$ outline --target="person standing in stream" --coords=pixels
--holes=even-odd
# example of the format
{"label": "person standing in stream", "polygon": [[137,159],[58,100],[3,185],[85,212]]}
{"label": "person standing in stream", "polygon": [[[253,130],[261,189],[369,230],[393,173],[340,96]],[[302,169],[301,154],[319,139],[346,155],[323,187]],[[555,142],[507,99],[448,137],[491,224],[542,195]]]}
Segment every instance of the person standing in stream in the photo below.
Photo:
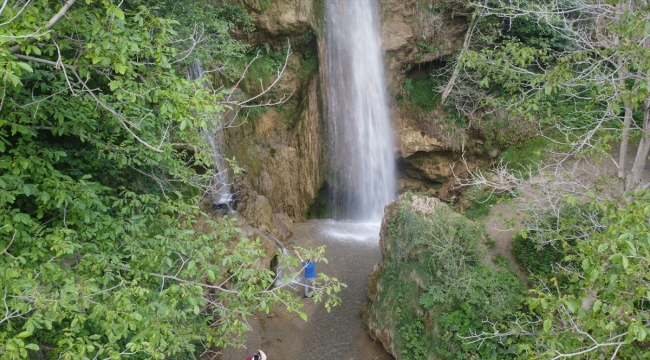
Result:
{"label": "person standing in stream", "polygon": [[316,264],[318,259],[316,259],[312,262],[310,259],[304,260],[299,253],[298,250],[294,250],[297,257],[301,260],[305,273],[304,296],[304,298],[308,298],[310,289],[314,289],[313,282],[316,278]]}

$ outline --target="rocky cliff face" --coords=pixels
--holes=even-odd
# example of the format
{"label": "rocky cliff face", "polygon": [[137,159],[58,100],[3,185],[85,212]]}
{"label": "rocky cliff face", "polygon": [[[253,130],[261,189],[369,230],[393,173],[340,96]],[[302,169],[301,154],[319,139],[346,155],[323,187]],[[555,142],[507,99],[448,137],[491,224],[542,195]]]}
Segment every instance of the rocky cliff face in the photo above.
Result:
{"label": "rocky cliff face", "polygon": [[327,135],[319,68],[317,37],[315,33],[319,23],[317,14],[319,1],[286,0],[239,0],[250,10],[257,28],[253,33],[237,35],[252,46],[256,46],[264,56],[253,65],[239,87],[242,91],[244,99],[253,97],[276,80],[277,67],[282,66],[288,43],[292,50],[284,75],[264,97],[255,103],[274,103],[279,101],[280,105],[252,108],[241,107],[230,128],[225,131],[226,155],[230,158],[235,157],[238,165],[245,169],[242,174],[235,176],[233,187],[236,194],[236,210],[253,226],[263,232],[267,232],[282,240],[290,235],[292,221],[304,221],[309,207],[314,200],[325,179],[328,160],[326,154]]}
{"label": "rocky cliff face", "polygon": [[446,76],[432,77],[450,70],[454,54],[461,50],[468,27],[468,15],[462,1],[444,0],[423,1],[419,0],[381,0],[381,8],[383,45],[386,52],[387,83],[393,100],[391,108],[396,142],[396,151],[400,173],[399,189],[423,192],[447,201],[459,195],[459,189],[455,189],[455,176],[466,178],[468,170],[480,166],[485,166],[499,155],[501,149],[519,137],[529,136],[532,129],[524,129],[523,122],[510,121],[508,114],[496,113],[488,119],[480,115],[480,111],[473,116],[461,116],[451,107],[439,106],[440,88],[448,82]]}
{"label": "rocky cliff face", "polygon": [[[294,220],[303,220],[327,178],[328,146],[326,115],[327,108],[321,87],[324,81],[324,30],[325,0],[237,0],[248,6],[258,30],[244,37],[250,44],[279,50],[290,41],[294,50],[288,72],[277,87],[281,93],[294,91],[291,100],[285,104],[257,112],[227,133],[228,155],[236,157],[239,164],[245,164],[247,171],[236,185],[242,194],[239,203],[240,211],[254,213],[250,208],[271,210],[264,218],[271,218],[273,214],[284,213]],[[443,0],[428,2],[417,0],[380,0],[381,30],[386,57],[386,77],[392,100],[391,105],[400,178],[400,190],[414,190],[448,200],[458,195],[453,188],[454,175],[465,176],[467,168],[461,161],[465,158],[468,168],[484,165],[499,154],[499,147],[494,144],[497,131],[479,122],[459,122],[442,109],[429,103],[420,106],[414,98],[418,96],[426,102],[437,95],[437,84],[430,82],[430,71],[446,64],[449,57],[461,48],[467,28],[467,19],[460,4]]]}
{"label": "rocky cliff face", "polygon": [[394,96],[407,74],[420,65],[449,56],[462,47],[465,33],[467,29],[467,20],[466,15],[462,13],[462,6],[457,3],[442,0],[432,1],[408,0],[381,0],[383,46],[386,52],[386,63],[389,87]]}

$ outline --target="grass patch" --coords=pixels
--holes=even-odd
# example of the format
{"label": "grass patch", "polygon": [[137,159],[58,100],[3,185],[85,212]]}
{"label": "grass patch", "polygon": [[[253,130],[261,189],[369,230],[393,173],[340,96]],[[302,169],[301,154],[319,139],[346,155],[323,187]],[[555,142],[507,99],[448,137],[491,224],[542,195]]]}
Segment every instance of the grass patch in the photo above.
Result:
{"label": "grass patch", "polygon": [[476,220],[489,214],[491,209],[492,205],[505,201],[512,198],[512,195],[508,193],[498,194],[485,191],[480,185],[474,185],[467,190],[463,195],[468,201],[470,203],[462,214],[467,218],[471,220]]}

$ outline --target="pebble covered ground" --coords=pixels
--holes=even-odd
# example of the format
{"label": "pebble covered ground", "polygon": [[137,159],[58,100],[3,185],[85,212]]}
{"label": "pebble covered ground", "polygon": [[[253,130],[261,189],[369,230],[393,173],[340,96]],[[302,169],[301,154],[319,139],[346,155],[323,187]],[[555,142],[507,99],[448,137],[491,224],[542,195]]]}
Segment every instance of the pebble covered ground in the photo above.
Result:
{"label": "pebble covered ground", "polygon": [[[343,303],[328,313],[322,303],[316,304],[310,299],[304,299],[305,305],[304,311],[308,314],[309,319],[306,323],[296,315],[287,313],[279,306],[269,314],[260,314],[249,320],[252,330],[247,334],[246,349],[229,348],[224,350],[220,360],[242,360],[253,354],[256,349],[263,349],[267,354],[269,360],[292,359],[300,358],[338,360],[390,360],[394,358],[384,350],[381,344],[372,340],[363,329],[360,310],[366,298],[366,281],[375,264],[381,260],[381,255],[378,245],[379,223],[359,223],[339,222],[328,220],[313,220],[294,225],[294,236],[286,243],[287,247],[298,246],[306,247],[324,245],[328,246],[325,255],[330,264],[321,263],[317,264],[317,270],[337,278],[348,286],[340,293]],[[296,288],[295,292],[301,292],[303,288]]]}

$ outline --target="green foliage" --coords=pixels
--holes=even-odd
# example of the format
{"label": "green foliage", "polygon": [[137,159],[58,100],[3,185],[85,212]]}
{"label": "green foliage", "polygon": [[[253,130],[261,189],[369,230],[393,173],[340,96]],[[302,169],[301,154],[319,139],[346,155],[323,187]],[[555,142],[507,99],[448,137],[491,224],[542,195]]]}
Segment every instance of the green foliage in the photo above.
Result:
{"label": "green foliage", "polygon": [[401,320],[403,324],[399,329],[400,333],[403,338],[404,344],[402,348],[400,349],[402,357],[406,359],[422,360],[426,360],[426,345],[423,340],[425,328],[421,319],[410,319],[406,318]]}
{"label": "green foliage", "polygon": [[455,213],[444,204],[439,204],[433,213],[424,215],[404,205],[389,222],[386,239],[390,244],[389,258],[383,262],[384,270],[381,280],[381,288],[376,305],[385,318],[395,320],[381,320],[386,327],[393,326],[400,331],[395,332],[396,349],[407,359],[446,358],[468,359],[473,357],[488,358],[514,358],[511,346],[503,346],[496,338],[481,345],[464,346],[460,337],[482,331],[485,325],[481,321],[487,318],[506,319],[517,308],[521,298],[522,285],[517,278],[505,268],[494,269],[480,263],[479,241],[483,233],[482,227]]}
{"label": "green foliage", "polygon": [[478,185],[473,185],[462,195],[468,200],[469,204],[463,213],[465,217],[471,220],[474,220],[487,215],[490,211],[492,205],[498,202],[498,195],[487,192],[483,190],[482,186]]}
{"label": "green foliage", "polygon": [[[188,81],[179,65],[187,55],[177,40],[178,22],[160,17],[136,1],[122,3],[123,8],[110,1],[77,1],[49,33],[42,29],[60,9],[59,2],[38,0],[28,3],[23,11],[9,4],[0,15],[5,25],[0,28],[0,67],[2,95],[0,107],[0,295],[3,305],[0,315],[0,358],[20,359],[39,349],[50,358],[77,359],[100,358],[195,358],[207,348],[240,344],[248,327],[244,318],[259,310],[267,311],[278,301],[303,316],[297,295],[281,288],[273,289],[274,273],[259,267],[259,259],[266,256],[258,239],[245,238],[232,219],[211,219],[199,210],[199,204],[210,173],[195,170],[213,167],[197,127],[217,126],[215,118],[202,115],[224,112],[223,94],[207,91],[200,83]],[[322,276],[319,291],[327,306],[338,304],[339,281]],[[229,44],[221,43],[224,55]]]}
{"label": "green foliage", "polygon": [[[648,264],[650,245],[647,240],[650,234],[650,226],[647,221],[650,210],[650,190],[641,190],[628,194],[624,206],[613,203],[590,204],[598,210],[590,226],[584,226],[587,235],[578,240],[565,260],[573,262],[576,266],[567,266],[563,273],[569,281],[560,291],[551,291],[543,283],[531,290],[531,296],[525,301],[529,312],[540,320],[536,327],[525,330],[536,332],[536,342],[542,345],[538,356],[549,357],[559,354],[583,351],[591,357],[611,358],[615,353],[619,358],[638,359],[647,358],[648,322],[650,318],[650,310],[647,305],[650,299],[649,268]],[[521,352],[528,352],[532,350],[529,346],[520,346]],[[588,343],[583,337],[586,332],[590,335]],[[552,278],[548,281],[552,283],[558,281]],[[557,349],[557,352],[542,349]],[[605,344],[595,348],[594,344]],[[571,216],[568,212],[564,217]]]}
{"label": "green foliage", "polygon": [[432,76],[428,74],[421,76],[406,78],[404,82],[403,89],[404,97],[407,102],[419,108],[424,111],[428,111],[436,109],[440,103],[440,95],[436,89],[438,85],[437,80]]}
{"label": "green foliage", "polygon": [[455,126],[466,126],[469,120],[452,107],[440,105],[441,98],[441,94],[438,90],[439,86],[446,80],[433,72],[425,72],[415,76],[406,77],[401,90],[402,100],[406,108],[417,113],[440,109],[444,112],[446,121]]}
{"label": "green foliage", "polygon": [[[248,54],[236,59],[232,59],[231,66],[235,70],[229,80],[232,81],[238,80],[243,73],[244,77],[240,83],[241,90],[248,94],[258,94],[265,90],[276,78],[280,70],[285,64],[285,60],[288,53],[292,54],[288,46],[275,50],[268,44],[265,44],[249,50]],[[266,100],[276,95],[276,91],[272,90],[262,97],[262,100]],[[289,62],[286,66],[293,66],[293,63]]]}
{"label": "green foliage", "polygon": [[513,237],[512,253],[518,263],[531,274],[540,275],[545,277],[549,277],[554,273],[553,265],[558,264],[562,261],[566,254],[564,250],[549,244],[545,245],[540,245],[531,238],[524,232]]}
{"label": "green foliage", "polygon": [[[491,44],[485,43],[468,50],[459,61],[468,75],[489,95],[484,100],[485,105],[508,108],[515,115],[540,122],[543,128],[550,126],[558,128],[566,134],[565,143],[574,145],[569,152],[581,154],[602,153],[609,157],[611,142],[622,142],[642,132],[648,133],[647,127],[634,125],[641,123],[648,98],[646,75],[650,73],[649,48],[641,39],[647,37],[648,9],[640,4],[617,1],[601,3],[563,2],[545,2],[541,3],[522,1],[507,5],[503,2],[496,1],[485,4],[473,3],[477,15],[504,23],[508,27],[494,28],[495,35]],[[638,170],[647,159],[647,151],[637,154],[635,170],[621,175],[626,178],[627,188],[638,186],[640,179]],[[630,133],[618,131],[624,126],[624,107],[630,110],[633,125],[629,127]],[[612,38],[606,45],[598,42],[602,36]],[[593,36],[582,36],[587,31]],[[574,144],[592,144],[586,147]],[[551,12],[557,16],[548,16]]]}
{"label": "green foliage", "polygon": [[573,48],[576,44],[570,39],[557,30],[562,25],[555,23],[550,23],[537,21],[533,16],[520,16],[510,20],[507,26],[507,30],[503,31],[503,36],[507,38],[510,37],[515,38],[523,44],[544,50],[564,51]]}
{"label": "green foliage", "polygon": [[[247,45],[231,37],[231,32],[251,33],[254,29],[253,19],[242,4],[233,4],[229,1],[217,1],[217,7],[214,3],[185,0],[162,0],[157,2],[151,7],[151,11],[158,16],[172,19],[183,25],[175,28],[179,39],[184,39],[184,45],[189,46],[194,42],[199,42],[183,62],[189,63],[197,59],[202,60],[204,64],[225,63],[242,57],[248,49]],[[231,69],[227,67],[221,70],[233,75]]]}
{"label": "green foliage", "polygon": [[[650,190],[640,190],[627,194],[623,204],[604,202],[581,203],[572,198],[566,198],[563,204],[556,204],[557,210],[545,212],[539,221],[532,221],[535,231],[521,232],[515,242],[513,254],[536,278],[530,283],[529,296],[525,298],[523,309],[517,313],[517,320],[512,323],[497,323],[495,328],[501,333],[501,341],[515,345],[519,357],[544,358],[570,357],[578,353],[588,358],[611,358],[640,359],[647,358],[648,320],[650,320],[648,271],[650,225],[647,220],[650,209]],[[466,339],[468,343],[494,339],[495,333],[493,329]],[[551,269],[551,263],[562,265]]]}
{"label": "green foliage", "polygon": [[547,153],[550,149],[553,143],[548,139],[544,137],[534,137],[518,145],[510,147],[499,155],[498,160],[501,161],[508,166],[508,168],[513,176],[524,179],[527,179],[531,173],[535,173],[539,164],[545,159]]}

